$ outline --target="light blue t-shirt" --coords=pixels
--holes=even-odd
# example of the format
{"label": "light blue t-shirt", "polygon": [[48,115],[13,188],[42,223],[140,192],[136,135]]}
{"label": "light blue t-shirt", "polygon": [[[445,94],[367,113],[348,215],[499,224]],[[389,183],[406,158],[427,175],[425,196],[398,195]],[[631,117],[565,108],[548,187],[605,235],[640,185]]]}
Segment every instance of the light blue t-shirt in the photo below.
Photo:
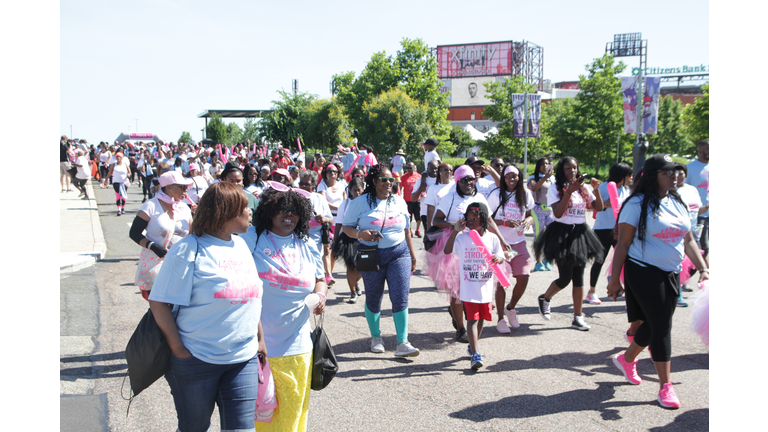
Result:
{"label": "light blue t-shirt", "polygon": [[[677,273],[681,272],[684,255],[684,237],[691,229],[691,223],[688,210],[685,205],[669,196],[661,200],[657,215],[647,214],[644,244],[637,237],[637,230],[628,252],[629,257],[657,267],[665,271],[673,271]],[[627,223],[637,228],[639,223],[640,211],[643,195],[638,195],[627,200],[623,205],[620,216],[619,223]]]}
{"label": "light blue t-shirt", "polygon": [[392,160],[392,172],[401,171],[403,170],[403,167],[406,163],[406,159],[401,155],[395,155]]}
{"label": "light blue t-shirt", "polygon": [[[611,207],[605,207],[603,211],[598,212],[593,226],[593,230],[606,229],[613,229],[615,225],[614,212],[614,207],[618,204],[611,202]],[[617,188],[619,204],[621,204],[628,198],[631,193],[629,186],[622,186]],[[599,185],[598,190],[604,203],[608,202],[610,199],[607,187],[608,183],[606,182]]]}
{"label": "light blue t-shirt", "polygon": [[[709,165],[696,160],[687,164],[687,176],[685,182],[695,187],[697,190],[701,199],[702,206],[709,205]],[[708,211],[698,216],[703,217],[709,217],[709,213]]]}
{"label": "light blue t-shirt", "polygon": [[248,361],[256,355],[258,350],[257,332],[262,309],[263,288],[249,249],[245,242],[236,235],[229,242],[207,234],[200,237],[190,235],[173,245],[166,255],[149,296],[150,300],[182,306],[179,311],[176,323],[183,345],[197,358],[211,364],[230,364]]}
{"label": "light blue t-shirt", "polygon": [[251,260],[255,261],[259,277],[263,285],[264,294],[261,320],[264,338],[269,357],[278,357],[302,354],[312,351],[310,320],[310,311],[303,300],[314,291],[317,278],[323,278],[325,274],[320,253],[311,245],[310,240],[304,241],[293,235],[285,237],[279,236],[266,230],[257,238],[255,227],[250,227],[247,233],[241,236],[252,252]]}
{"label": "light blue t-shirt", "polygon": [[[383,238],[378,241],[378,247],[382,249],[398,245],[405,240],[405,229],[410,229],[410,219],[406,203],[403,198],[393,194],[388,205],[386,200],[377,200],[375,208],[370,207],[367,200],[369,194],[363,194],[351,201],[346,211],[343,224],[345,226],[359,227],[359,230],[369,230],[381,231],[383,226]],[[376,242],[370,242],[359,239],[361,243],[370,246],[377,244]]]}

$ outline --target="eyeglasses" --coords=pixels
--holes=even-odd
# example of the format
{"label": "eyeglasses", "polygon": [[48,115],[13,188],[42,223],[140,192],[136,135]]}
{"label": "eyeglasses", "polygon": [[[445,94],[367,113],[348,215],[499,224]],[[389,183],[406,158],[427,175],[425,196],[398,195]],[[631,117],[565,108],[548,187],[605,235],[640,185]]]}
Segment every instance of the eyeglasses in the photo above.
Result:
{"label": "eyeglasses", "polygon": [[366,176],[363,174],[355,174],[354,177],[359,178],[363,178]]}
{"label": "eyeglasses", "polygon": [[468,184],[473,183],[477,180],[475,178],[469,177],[465,177],[459,180],[460,183]]}
{"label": "eyeglasses", "polygon": [[337,173],[340,171],[336,170],[329,170],[326,172],[331,173]]}
{"label": "eyeglasses", "polygon": [[393,177],[379,177],[378,180],[382,182],[385,182],[394,183],[396,179]]}

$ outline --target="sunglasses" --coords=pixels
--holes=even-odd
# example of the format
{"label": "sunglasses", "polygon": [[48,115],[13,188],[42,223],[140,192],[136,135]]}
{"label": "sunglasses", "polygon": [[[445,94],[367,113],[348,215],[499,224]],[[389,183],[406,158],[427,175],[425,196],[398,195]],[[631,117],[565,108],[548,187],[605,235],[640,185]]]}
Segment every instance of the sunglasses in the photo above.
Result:
{"label": "sunglasses", "polygon": [[477,180],[475,178],[467,177],[463,178],[458,181],[461,183],[468,184],[473,183]]}
{"label": "sunglasses", "polygon": [[359,178],[363,178],[366,176],[363,174],[357,174],[355,175],[354,176],[354,177]]}
{"label": "sunglasses", "polygon": [[377,179],[381,182],[385,182],[394,183],[396,179],[393,177],[380,177]]}
{"label": "sunglasses", "polygon": [[337,173],[340,171],[336,170],[329,170],[326,172],[331,173]]}
{"label": "sunglasses", "polygon": [[677,177],[679,172],[679,171],[675,169],[673,170],[669,170],[661,171],[671,177]]}
{"label": "sunglasses", "polygon": [[299,185],[302,186],[310,186],[310,187],[314,185],[311,183],[304,182],[300,182]]}
{"label": "sunglasses", "polygon": [[290,208],[283,210],[280,214],[289,214],[297,215],[297,208],[295,207],[290,207]]}

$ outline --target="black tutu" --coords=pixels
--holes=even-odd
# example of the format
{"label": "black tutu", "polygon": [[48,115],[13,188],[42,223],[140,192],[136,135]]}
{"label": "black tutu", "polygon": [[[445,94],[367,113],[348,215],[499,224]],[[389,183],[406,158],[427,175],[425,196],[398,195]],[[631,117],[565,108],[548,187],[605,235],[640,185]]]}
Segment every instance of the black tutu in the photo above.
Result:
{"label": "black tutu", "polygon": [[583,266],[590,260],[594,259],[603,260],[603,248],[598,237],[586,223],[570,225],[554,221],[545,228],[534,244],[536,259],[540,260],[542,255],[547,261],[554,262],[559,265],[564,264],[571,267]]}
{"label": "black tutu", "polygon": [[352,270],[356,269],[355,262],[356,253],[355,246],[357,239],[349,237],[341,231],[334,240],[332,247],[332,256],[337,260],[342,259],[344,262],[348,270]]}

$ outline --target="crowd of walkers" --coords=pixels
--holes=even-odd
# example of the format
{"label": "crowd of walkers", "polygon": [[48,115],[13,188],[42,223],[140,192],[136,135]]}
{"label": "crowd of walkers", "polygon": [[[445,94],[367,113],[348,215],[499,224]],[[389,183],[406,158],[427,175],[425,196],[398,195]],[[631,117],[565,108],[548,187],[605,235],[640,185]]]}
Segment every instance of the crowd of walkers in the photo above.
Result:
{"label": "crowd of walkers", "polygon": [[[322,314],[337,261],[344,263],[351,304],[363,296],[372,353],[383,353],[393,348],[395,357],[417,357],[420,351],[408,341],[408,304],[411,275],[419,267],[444,296],[457,342],[465,342],[473,371],[484,365],[479,341],[485,321],[492,321],[495,307],[498,333],[510,333],[521,325],[516,306],[526,290],[531,272],[557,269],[558,275],[538,298],[538,312],[545,321],[551,318],[551,303],[557,293],[571,285],[574,330],[589,331],[581,305],[602,303],[595,288],[602,273],[610,275],[606,300],[625,296],[629,327],[626,336],[631,346],[612,360],[630,383],[640,384],[635,357],[648,346],[659,377],[659,404],[670,409],[680,407],[670,378],[671,326],[675,307],[684,306],[680,273],[686,255],[700,273],[699,281],[708,279],[709,142],[697,143],[698,159],[686,166],[675,162],[666,154],[648,157],[636,179],[624,162],[611,166],[607,182],[584,178],[577,159],[566,155],[554,164],[546,156],[537,160],[533,174],[526,179],[520,166],[497,157],[488,164],[473,155],[458,167],[441,161],[434,137],[420,144],[423,160],[408,161],[400,149],[389,163],[379,162],[372,148],[355,142],[328,157],[318,153],[308,164],[303,154],[280,148],[269,151],[252,145],[206,147],[190,144],[126,142],[79,148],[62,137],[62,193],[68,189],[73,166],[77,169],[73,184],[88,198],[84,180],[97,175],[100,187],[114,189],[118,216],[124,213],[126,188],[138,180],[144,198],[129,235],[142,249],[135,279],[174,352],[167,378],[177,409],[180,430],[206,430],[215,403],[219,404],[223,429],[252,430],[259,361],[269,360],[279,400],[272,423],[255,423],[258,430],[305,430],[311,369],[310,314]],[[379,326],[385,281],[388,287],[397,339],[396,347],[385,347]],[[313,311],[304,302],[311,293],[320,298]],[[589,288],[585,294],[584,272],[591,261]],[[533,230],[535,241],[530,251],[524,237]],[[595,214],[594,229],[586,221]],[[613,197],[608,182],[617,188]]]}

